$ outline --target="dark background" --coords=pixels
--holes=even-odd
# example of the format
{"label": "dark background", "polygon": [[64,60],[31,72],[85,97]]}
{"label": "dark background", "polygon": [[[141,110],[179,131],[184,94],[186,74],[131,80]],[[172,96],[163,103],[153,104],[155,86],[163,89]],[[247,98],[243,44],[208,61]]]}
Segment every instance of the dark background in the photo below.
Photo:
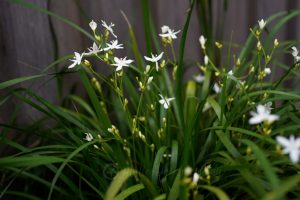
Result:
{"label": "dark background", "polygon": [[[48,65],[58,58],[66,55],[71,54],[75,51],[81,52],[91,45],[92,41],[75,29],[58,20],[40,12],[23,7],[19,5],[13,4],[6,0],[0,0],[0,82],[2,82],[17,77],[37,74]],[[140,0],[27,0],[30,2],[47,9],[74,22],[88,31],[90,31],[88,23],[92,18],[100,25],[100,18],[116,24],[116,32],[119,37],[120,42],[125,44],[129,37],[126,23],[119,10],[124,11],[133,26],[141,50],[145,53],[145,48],[142,13]],[[280,11],[300,8],[300,1],[296,0],[229,0],[227,13],[224,19],[224,40],[229,42],[231,34],[234,43],[242,44],[249,33],[249,28],[254,26],[260,18],[266,18]],[[188,7],[188,0],[150,0],[152,12],[158,32],[162,25],[168,25],[175,30],[182,29],[186,15],[186,10]],[[200,47],[198,41],[201,31],[199,28],[195,12],[191,22],[187,44],[186,56],[185,60],[198,60],[202,57],[200,53]],[[52,102],[56,102],[58,98],[56,82],[49,77],[44,77],[32,86],[22,82],[21,86],[25,87],[29,86],[38,94],[46,98]],[[290,21],[278,36],[279,41],[290,39],[294,40],[300,38],[300,18],[298,17]],[[1,107],[0,114],[0,122],[7,121],[18,102],[10,101],[5,108]],[[219,19],[223,10],[223,0],[213,0],[214,8],[214,16],[215,22]],[[22,119],[26,121],[35,118],[36,114],[30,107],[23,107],[23,114]],[[69,86],[77,79],[75,75],[66,75],[64,81],[66,94],[69,90]],[[5,94],[5,91],[0,91],[1,96]],[[216,22],[213,26],[217,26]],[[66,67],[62,65],[59,67]]]}

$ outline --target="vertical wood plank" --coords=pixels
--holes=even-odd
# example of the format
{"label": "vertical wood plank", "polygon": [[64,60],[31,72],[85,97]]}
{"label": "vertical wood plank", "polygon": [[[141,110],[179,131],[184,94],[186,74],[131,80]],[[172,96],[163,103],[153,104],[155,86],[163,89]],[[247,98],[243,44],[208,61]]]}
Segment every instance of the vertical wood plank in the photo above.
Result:
{"label": "vertical wood plank", "polygon": [[[13,4],[10,3],[5,0],[0,2],[0,25],[2,32],[0,40],[1,48],[0,54],[1,69],[0,80],[3,81],[22,76],[37,74],[53,60],[53,49],[51,36],[47,16],[36,11]],[[54,102],[55,97],[54,93],[47,92],[55,89],[55,83],[47,81],[51,77],[45,77],[31,85],[31,83],[22,83],[21,86],[28,87],[38,94]],[[28,106],[24,106],[20,112],[24,114],[19,118],[22,122],[29,121],[33,118],[35,118],[40,114]],[[30,2],[34,3],[44,8],[47,8],[47,0],[31,0]],[[14,107],[7,108],[7,113],[11,113]],[[4,115],[4,121],[9,119],[11,115]]]}

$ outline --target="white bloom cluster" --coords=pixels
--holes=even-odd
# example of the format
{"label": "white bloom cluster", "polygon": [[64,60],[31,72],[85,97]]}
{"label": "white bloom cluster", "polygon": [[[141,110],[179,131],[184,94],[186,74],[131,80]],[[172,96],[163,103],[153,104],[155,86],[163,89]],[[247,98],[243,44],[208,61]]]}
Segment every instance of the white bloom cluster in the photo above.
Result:
{"label": "white bloom cluster", "polygon": [[[88,53],[83,52],[82,54],[81,54],[77,52],[74,53],[75,55],[73,59],[69,60],[73,62],[68,68],[72,68],[76,66],[81,64],[83,56],[96,55],[101,52],[105,52],[110,50],[119,49],[123,49],[123,44],[119,44],[117,40],[112,40],[103,47],[105,48],[101,48],[101,45],[97,45],[95,41],[92,46],[93,47],[88,48]],[[126,67],[134,61],[126,58],[120,58],[114,57],[114,59],[113,59],[115,63],[111,64],[113,66],[117,66],[116,71],[120,71],[124,67]],[[118,37],[114,34],[114,32],[113,27],[116,26],[112,23],[109,24],[102,20],[101,19],[102,24],[101,25],[111,34],[116,38]],[[97,28],[97,24],[96,22],[92,20],[89,24],[90,27],[94,33],[95,35],[96,33],[95,32]]]}
{"label": "white bloom cluster", "polygon": [[162,38],[166,38],[177,39],[177,35],[180,31],[181,30],[175,31],[169,28],[170,27],[165,25],[161,27],[161,29],[162,33],[158,35],[162,37]]}
{"label": "white bloom cluster", "polygon": [[262,122],[267,122],[271,123],[279,119],[279,117],[280,116],[271,114],[271,110],[270,106],[262,105],[258,105],[256,108],[257,112],[251,112],[249,113],[253,116],[249,119],[249,123],[252,124],[258,124]]}

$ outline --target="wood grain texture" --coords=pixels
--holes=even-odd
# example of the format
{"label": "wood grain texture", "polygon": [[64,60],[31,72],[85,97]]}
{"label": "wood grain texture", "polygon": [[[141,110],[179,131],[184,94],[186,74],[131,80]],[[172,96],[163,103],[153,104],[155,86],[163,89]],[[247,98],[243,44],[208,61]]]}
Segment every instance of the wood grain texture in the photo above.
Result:
{"label": "wood grain texture", "polygon": [[[29,9],[26,9],[18,5],[11,4],[5,0],[0,2],[0,23],[1,31],[0,44],[1,48],[0,53],[0,65],[1,69],[0,78],[1,82],[14,78],[27,75],[38,74],[46,66],[53,61],[53,50],[52,39],[49,27],[48,18],[46,15]],[[47,81],[52,77],[48,76],[41,79],[33,85],[27,82],[20,85],[22,87],[28,87],[33,90],[39,95],[52,101],[54,101],[55,97],[54,93],[55,87],[55,83],[52,81]],[[21,112],[25,114],[19,117],[21,121],[29,121],[37,117],[38,113],[28,106],[21,106]],[[34,3],[44,8],[47,8],[47,0],[31,0],[30,2]],[[5,110],[8,113],[12,113],[15,107],[16,103],[11,102]],[[11,115],[1,115],[2,121],[6,121],[10,116]],[[2,91],[3,94],[6,91]]]}

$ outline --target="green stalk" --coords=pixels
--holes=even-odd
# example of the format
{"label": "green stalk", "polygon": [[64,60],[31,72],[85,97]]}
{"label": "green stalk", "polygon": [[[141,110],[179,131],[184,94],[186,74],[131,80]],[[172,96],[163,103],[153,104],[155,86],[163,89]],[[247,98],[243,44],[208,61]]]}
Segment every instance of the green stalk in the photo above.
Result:
{"label": "green stalk", "polygon": [[149,5],[149,1],[147,0],[142,0],[141,3],[142,7],[143,19],[144,30],[146,42],[147,55],[150,55],[152,48],[151,41],[152,43],[151,32],[152,34],[150,23],[150,18]]}
{"label": "green stalk", "polygon": [[[184,26],[182,35],[180,43],[179,56],[179,61],[176,76],[176,100],[177,106],[179,110],[179,115],[182,126],[181,129],[183,132],[185,126],[183,117],[184,117],[183,111],[183,107],[180,105],[183,105],[182,91],[183,81],[183,61],[185,48],[185,44],[188,30],[192,12],[195,2],[194,0],[193,0],[190,5],[188,12],[187,18]],[[188,156],[190,139],[190,134],[186,134],[184,140],[184,147],[183,152],[182,165],[183,167],[187,165],[188,160]]]}

